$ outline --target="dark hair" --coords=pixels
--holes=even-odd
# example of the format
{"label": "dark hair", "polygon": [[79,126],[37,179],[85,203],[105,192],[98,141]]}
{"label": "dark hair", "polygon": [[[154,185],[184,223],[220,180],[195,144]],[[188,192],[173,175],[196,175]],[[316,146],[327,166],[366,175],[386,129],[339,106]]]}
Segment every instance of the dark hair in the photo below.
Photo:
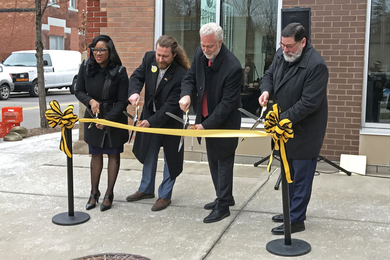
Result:
{"label": "dark hair", "polygon": [[109,62],[108,67],[113,67],[117,65],[121,66],[123,64],[122,63],[116,51],[114,44],[112,40],[109,36],[105,35],[98,35],[93,39],[91,43],[88,47],[90,48],[90,63],[95,63],[96,66],[97,64],[97,63],[93,55],[93,53],[91,49],[95,47],[97,43],[97,42],[102,41],[106,43],[107,48],[109,52]]}
{"label": "dark hair", "polygon": [[302,40],[302,39],[307,37],[305,28],[299,23],[290,23],[282,30],[281,35],[283,37],[294,37],[294,40],[297,42]]}
{"label": "dark hair", "polygon": [[174,37],[166,35],[161,35],[163,36],[160,36],[156,43],[156,47],[158,45],[161,47],[165,48],[169,48],[170,46],[172,54],[175,55],[174,60],[182,66],[187,70],[190,68],[190,62],[183,48],[179,45]]}

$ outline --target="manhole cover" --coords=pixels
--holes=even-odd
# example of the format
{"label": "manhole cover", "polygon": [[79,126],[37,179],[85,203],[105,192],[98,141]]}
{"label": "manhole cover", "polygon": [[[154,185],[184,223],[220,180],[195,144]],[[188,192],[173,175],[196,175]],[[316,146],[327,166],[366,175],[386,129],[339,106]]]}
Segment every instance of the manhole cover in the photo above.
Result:
{"label": "manhole cover", "polygon": [[142,256],[129,254],[113,254],[109,253],[111,254],[106,254],[92,255],[79,258],[72,260],[149,260],[151,259]]}

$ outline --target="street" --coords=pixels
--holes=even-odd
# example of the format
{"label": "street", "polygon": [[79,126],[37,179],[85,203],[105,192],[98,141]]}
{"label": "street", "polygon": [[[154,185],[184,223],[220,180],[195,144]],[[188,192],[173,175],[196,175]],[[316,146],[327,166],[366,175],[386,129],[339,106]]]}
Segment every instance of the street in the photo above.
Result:
{"label": "street", "polygon": [[[40,127],[39,104],[39,97],[30,97],[29,93],[19,93],[13,92],[8,100],[0,100],[0,109],[4,107],[23,107],[23,120],[20,125],[28,129],[36,128]],[[79,117],[79,103],[75,96],[70,93],[68,89],[50,89],[46,94],[46,98],[47,108],[50,108],[49,102],[56,99],[59,103],[62,111],[69,105],[74,105],[74,109],[73,112]]]}

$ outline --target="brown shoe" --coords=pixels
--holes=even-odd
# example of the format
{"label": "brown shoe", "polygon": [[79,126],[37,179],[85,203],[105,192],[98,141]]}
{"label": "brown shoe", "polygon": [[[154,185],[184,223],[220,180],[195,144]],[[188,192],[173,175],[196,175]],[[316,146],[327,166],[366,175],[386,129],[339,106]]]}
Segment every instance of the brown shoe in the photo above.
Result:
{"label": "brown shoe", "polygon": [[171,204],[171,200],[169,199],[158,198],[158,199],[153,206],[151,210],[154,211],[158,211],[162,210],[166,208]]}
{"label": "brown shoe", "polygon": [[153,194],[148,194],[137,191],[135,193],[126,197],[126,200],[130,202],[136,201],[144,199],[154,198],[156,196]]}

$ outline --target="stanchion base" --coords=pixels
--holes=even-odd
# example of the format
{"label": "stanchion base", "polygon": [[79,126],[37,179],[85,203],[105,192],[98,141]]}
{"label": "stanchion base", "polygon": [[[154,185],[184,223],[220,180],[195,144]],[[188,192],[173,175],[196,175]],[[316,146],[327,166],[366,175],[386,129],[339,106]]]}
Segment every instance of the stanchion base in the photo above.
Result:
{"label": "stanchion base", "polygon": [[284,238],[282,239],[278,239],[268,242],[266,246],[267,251],[273,254],[281,256],[298,256],[306,254],[310,252],[311,248],[310,244],[302,240],[296,239],[291,239],[291,245],[285,245],[285,240]]}
{"label": "stanchion base", "polygon": [[56,215],[52,218],[52,222],[55,224],[60,225],[74,225],[81,224],[89,220],[90,218],[89,214],[82,212],[74,212],[74,216],[69,216],[68,212],[64,212]]}

